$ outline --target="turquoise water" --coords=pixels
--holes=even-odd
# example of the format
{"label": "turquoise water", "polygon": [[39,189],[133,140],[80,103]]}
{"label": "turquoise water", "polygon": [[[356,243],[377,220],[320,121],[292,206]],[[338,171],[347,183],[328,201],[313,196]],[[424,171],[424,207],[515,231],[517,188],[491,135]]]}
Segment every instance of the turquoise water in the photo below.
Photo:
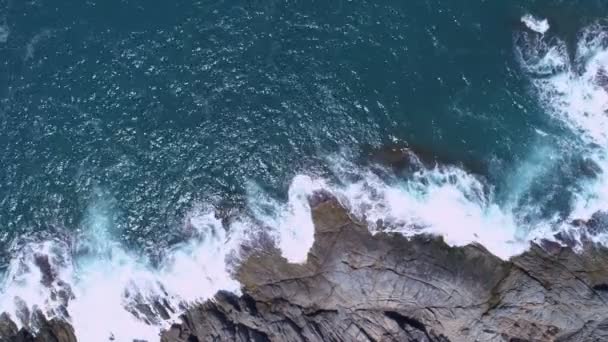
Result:
{"label": "turquoise water", "polygon": [[259,1],[28,1],[0,1],[0,245],[4,269],[15,259],[13,245],[22,240],[62,239],[91,229],[91,211],[102,212],[104,237],[135,253],[160,259],[169,248],[189,239],[182,226],[193,210],[206,203],[218,208],[241,208],[268,196],[269,206],[286,201],[295,176],[304,174],[335,181],[335,157],[357,162],[351,168],[362,168],[364,151],[390,144],[414,146],[475,172],[485,187],[493,189],[490,201],[512,213],[524,233],[536,222],[569,217],[576,197],[596,175],[586,153],[589,143],[555,115],[539,93],[536,80],[547,79],[561,69],[539,74],[522,68],[521,54],[538,34],[528,30],[520,20],[525,13],[548,19],[551,27],[542,39],[548,42],[562,40],[570,57],[575,55],[581,31],[608,14],[607,1]]}
{"label": "turquoise water", "polygon": [[[504,170],[526,156],[536,137],[534,128],[548,125],[513,55],[513,35],[522,14],[533,7],[513,2],[347,2],[300,4],[296,2],[251,1],[240,4],[218,1],[187,2],[111,1],[102,3],[71,1],[55,3],[33,2],[7,2],[1,12],[10,34],[1,47],[1,124],[0,222],[4,244],[24,232],[61,227],[76,229],[86,208],[100,193],[116,202],[116,234],[129,243],[163,242],[188,207],[195,201],[226,199],[243,193],[243,184],[253,181],[282,194],[294,173],[318,167],[320,156],[341,149],[357,149],[365,144],[378,145],[397,140],[488,165],[494,182],[500,182]],[[568,4],[549,6],[560,15],[580,6]]]}

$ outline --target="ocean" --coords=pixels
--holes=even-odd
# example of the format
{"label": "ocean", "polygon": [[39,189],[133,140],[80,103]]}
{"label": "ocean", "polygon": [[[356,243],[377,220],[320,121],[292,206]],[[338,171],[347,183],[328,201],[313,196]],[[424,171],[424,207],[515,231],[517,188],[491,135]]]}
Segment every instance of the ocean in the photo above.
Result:
{"label": "ocean", "polygon": [[[608,1],[523,0],[303,1],[158,1],[130,0],[0,1],[0,310],[10,312],[22,326],[29,324],[27,313],[39,308],[48,316],[70,319],[82,341],[153,339],[172,320],[142,321],[129,312],[130,304],[161,297],[179,307],[208,298],[221,289],[239,292],[239,285],[230,275],[230,262],[239,246],[257,232],[269,232],[288,260],[302,262],[313,240],[308,196],[317,191],[330,192],[373,230],[388,229],[407,235],[426,233],[442,235],[452,246],[478,242],[503,259],[524,251],[531,240],[551,239],[560,231],[578,237],[571,223],[608,207]],[[403,173],[374,164],[374,150],[409,148],[435,161],[418,172]],[[599,243],[608,243],[606,231],[592,236]],[[53,279],[44,280],[44,267],[52,270]]]}

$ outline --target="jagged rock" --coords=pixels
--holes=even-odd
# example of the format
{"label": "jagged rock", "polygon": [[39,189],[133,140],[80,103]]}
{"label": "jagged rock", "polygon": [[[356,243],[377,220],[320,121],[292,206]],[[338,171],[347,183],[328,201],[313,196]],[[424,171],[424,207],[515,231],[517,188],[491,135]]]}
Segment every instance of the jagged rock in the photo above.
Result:
{"label": "jagged rock", "polygon": [[600,211],[594,213],[591,217],[586,223],[587,228],[590,235],[596,235],[608,231],[608,212]]}
{"label": "jagged rock", "polygon": [[316,226],[315,241],[305,264],[290,264],[276,252],[251,254],[241,265],[236,274],[243,285],[243,295],[239,296],[224,292],[218,293],[214,299],[188,310],[183,316],[183,324],[175,325],[161,336],[163,342],[188,341],[531,341],[603,340],[608,332],[608,252],[605,248],[589,244],[578,255],[569,248],[553,245],[549,249],[533,245],[529,251],[509,261],[501,260],[477,244],[458,248],[449,247],[439,237],[421,236],[407,239],[399,235],[380,233],[372,236],[364,225],[351,218],[346,210],[333,198],[317,203],[312,215]]}
{"label": "jagged rock", "polygon": [[608,91],[608,74],[604,68],[600,68],[597,73],[595,79],[597,85]]}
{"label": "jagged rock", "polygon": [[29,330],[25,328],[18,330],[16,325],[7,314],[0,315],[0,342],[77,342],[73,327],[67,322],[57,319],[47,320],[40,311],[36,311],[31,319],[36,322],[37,332],[35,335]]}
{"label": "jagged rock", "polygon": [[608,212],[604,211],[597,211],[591,215],[591,216],[588,220],[580,219],[571,220],[571,226],[577,229],[572,232],[560,232],[554,236],[556,239],[568,246],[576,244],[574,235],[578,235],[581,240],[586,241],[595,236],[607,233],[608,231]]}
{"label": "jagged rock", "polygon": [[[0,316],[0,337],[16,335],[18,331],[17,325],[14,323],[6,313],[2,313]],[[1,338],[0,341],[2,341]]]}

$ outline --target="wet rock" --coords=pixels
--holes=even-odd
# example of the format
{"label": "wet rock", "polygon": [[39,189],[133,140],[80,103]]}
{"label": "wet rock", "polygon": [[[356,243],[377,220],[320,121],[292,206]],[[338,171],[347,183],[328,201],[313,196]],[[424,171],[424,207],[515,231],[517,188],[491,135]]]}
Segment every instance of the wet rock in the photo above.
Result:
{"label": "wet rock", "polygon": [[455,156],[447,154],[443,152],[432,150],[421,146],[409,145],[400,145],[395,144],[391,145],[385,145],[379,148],[367,147],[365,153],[367,161],[391,168],[393,172],[409,174],[424,169],[434,168],[437,165],[457,165],[470,172],[477,175],[487,175],[488,171],[487,165],[482,162],[474,160],[465,156]]}
{"label": "wet rock", "polygon": [[606,91],[608,91],[608,73],[604,68],[600,68],[597,73],[595,78],[597,85],[601,87]]}
{"label": "wet rock", "polygon": [[0,318],[0,341],[5,342],[77,342],[72,326],[68,323],[64,321],[56,319],[48,320],[40,311],[36,311],[33,315],[32,320],[36,325],[36,329],[31,329],[37,331],[34,335],[30,330],[23,328],[17,331],[16,324],[5,313]]}
{"label": "wet rock", "polygon": [[20,297],[16,297],[15,299],[14,297],[15,306],[17,311],[16,314],[17,318],[23,326],[28,327],[29,327],[30,323],[30,318],[31,314],[29,309],[27,305],[24,300],[23,301]]}
{"label": "wet rock", "polygon": [[2,313],[0,316],[0,336],[11,336],[17,334],[18,330],[17,326],[10,318],[7,313]]}
{"label": "wet rock", "polygon": [[423,166],[422,162],[414,152],[409,148],[401,146],[385,146],[382,148],[374,150],[369,152],[369,158],[372,162],[390,167],[395,171],[401,172],[399,171],[413,172],[422,168]]}
{"label": "wet rock", "polygon": [[175,314],[175,308],[163,297],[168,295],[161,284],[157,284],[161,290],[161,294],[144,296],[135,289],[125,292],[125,298],[128,298],[128,303],[124,306],[131,314],[147,324],[154,325],[158,325],[169,319],[174,312]]}
{"label": "wet rock", "polygon": [[199,342],[198,338],[190,332],[186,326],[182,324],[174,324],[166,331],[165,331],[161,337],[161,342]]}
{"label": "wet rock", "polygon": [[590,235],[596,235],[602,233],[608,232],[608,212],[600,211],[594,213],[591,217],[586,223],[587,230]]}
{"label": "wet rock", "polygon": [[36,342],[35,338],[34,337],[30,332],[23,328],[15,335],[9,338],[5,339],[5,341],[16,342]]}
{"label": "wet rock", "polygon": [[216,207],[215,212],[215,218],[221,221],[222,225],[225,229],[229,229],[230,225],[234,223],[234,222],[239,216],[241,209],[240,207],[235,207],[233,203],[222,203]]}
{"label": "wet rock", "polygon": [[52,267],[48,256],[43,254],[36,254],[34,257],[34,263],[39,269],[42,275],[41,282],[44,286],[49,287],[51,286],[56,277],[55,272]]}
{"label": "wet rock", "polygon": [[333,196],[332,194],[326,191],[315,191],[310,197],[309,195],[308,201],[311,207],[315,207],[320,204],[331,199]]}
{"label": "wet rock", "polygon": [[36,319],[38,323],[38,329],[35,340],[37,342],[75,342],[77,341],[75,336],[73,327],[68,323],[62,320],[54,319],[48,321],[42,313],[39,310],[36,314],[37,318]]}
{"label": "wet rock", "polygon": [[554,237],[556,240],[562,243],[566,246],[570,248],[574,248],[578,243],[575,236],[573,236],[573,234],[569,232],[562,231],[555,234]]}
{"label": "wet rock", "polygon": [[557,242],[546,239],[542,239],[540,242],[540,246],[546,251],[549,253],[553,254],[557,253],[561,250],[562,246],[558,243]]}
{"label": "wet rock", "polygon": [[[608,233],[608,212],[604,211],[596,211],[588,220],[580,219],[571,220],[570,224],[577,229],[579,234],[581,238],[587,240],[591,237],[596,236],[603,233]],[[559,233],[562,237],[568,233]]]}

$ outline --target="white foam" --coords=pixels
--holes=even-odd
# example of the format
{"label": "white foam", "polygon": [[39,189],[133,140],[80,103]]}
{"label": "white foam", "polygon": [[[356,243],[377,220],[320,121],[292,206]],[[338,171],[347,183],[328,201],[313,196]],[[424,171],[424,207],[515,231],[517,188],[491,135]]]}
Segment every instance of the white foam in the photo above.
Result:
{"label": "white foam", "polygon": [[530,74],[542,76],[550,76],[568,69],[571,63],[565,42],[556,39],[550,40],[543,36],[531,35],[524,32],[520,36],[516,46],[516,54],[523,69]]}
{"label": "white foam", "polygon": [[314,226],[311,217],[311,209],[307,198],[316,191],[329,188],[324,180],[305,175],[297,175],[293,179],[288,191],[288,201],[285,205],[271,198],[255,185],[250,186],[249,196],[250,200],[249,205],[252,209],[256,218],[274,229],[272,231],[283,256],[292,263],[301,263],[306,261],[308,252],[314,241]]}
{"label": "white foam", "polygon": [[532,70],[547,67],[548,61],[559,61],[558,64],[565,66],[549,77],[532,77],[532,81],[539,95],[541,102],[552,116],[570,128],[578,137],[579,141],[572,141],[573,144],[580,144],[579,149],[603,171],[598,177],[582,185],[583,191],[576,194],[570,219],[581,218],[589,218],[595,211],[608,209],[608,50],[608,34],[605,28],[599,25],[592,25],[583,31],[577,44],[574,61],[570,61],[563,41],[554,39],[524,46],[524,50],[534,46],[538,48],[534,52],[539,54],[539,58],[532,60],[521,60],[525,69]]}
{"label": "white foam", "polygon": [[[61,240],[27,244],[21,255],[12,262],[2,287],[3,296],[0,302],[0,310],[10,312],[14,318],[20,310],[13,299],[18,296],[26,303],[28,308],[43,308],[49,318],[61,316],[60,312],[52,309],[61,305],[52,299],[52,290],[40,284],[42,274],[34,262],[35,251],[62,261],[53,263],[53,267],[58,270],[57,280],[69,284],[74,295],[67,307],[68,317],[75,329],[78,339],[84,341],[106,341],[111,337],[119,341],[137,339],[157,340],[160,330],[179,317],[183,306],[210,298],[219,290],[226,290],[238,293],[241,285],[232,278],[226,261],[237,252],[240,245],[247,240],[251,230],[259,230],[261,223],[275,239],[284,256],[291,262],[304,262],[314,239],[314,228],[311,218],[308,197],[316,191],[326,187],[324,181],[300,174],[294,178],[288,192],[288,201],[284,203],[271,198],[258,188],[250,194],[250,205],[255,217],[251,219],[244,216],[233,219],[227,232],[212,208],[202,205],[193,209],[186,219],[187,228],[193,236],[189,241],[173,248],[159,267],[153,268],[146,259],[128,252],[113,237],[112,210],[107,201],[99,200],[90,207],[83,223],[84,233],[73,246]],[[137,303],[150,304],[159,299],[166,300],[175,311],[170,320],[161,320],[149,324],[137,318],[130,312]],[[27,323],[16,320],[20,325]]]}
{"label": "white foam", "polygon": [[[70,320],[80,341],[107,341],[111,336],[120,341],[129,341],[134,339],[157,340],[161,328],[166,327],[171,320],[148,324],[134,316],[129,310],[137,303],[149,304],[160,298],[168,302],[174,310],[173,319],[181,312],[180,305],[207,299],[222,289],[239,292],[239,284],[231,278],[226,265],[226,258],[241,242],[243,230],[235,223],[229,236],[211,211],[196,211],[190,218],[190,224],[198,233],[191,241],[175,248],[159,268],[151,268],[146,259],[131,254],[113,240],[110,233],[111,229],[107,211],[95,205],[88,212],[86,223],[87,233],[79,247],[83,253],[72,259],[73,247],[60,240],[26,244],[20,255],[12,261],[2,287],[2,297],[0,308],[18,319],[20,310],[14,299],[19,297],[30,309],[41,308],[48,317],[63,317]],[[42,274],[33,260],[36,253],[49,256],[52,267],[59,272],[51,288],[42,285],[40,281]],[[54,309],[60,305],[51,294],[62,281],[70,285],[74,297],[67,306],[68,317],[62,316],[60,311]],[[27,323],[17,319],[19,325]]]}
{"label": "white foam", "polygon": [[522,16],[520,20],[523,23],[530,29],[541,34],[542,34],[546,33],[549,29],[550,27],[547,19],[542,19],[535,17],[534,16],[530,14],[525,14],[527,15]]}
{"label": "white foam", "polygon": [[48,262],[52,265],[59,266],[57,277],[62,277],[71,272],[71,260],[63,255],[60,251],[65,251],[68,247],[65,242],[58,240],[51,240],[37,243],[30,243],[23,245],[15,246],[11,249],[14,256],[9,266],[5,276],[2,282],[2,295],[0,298],[0,307],[2,310],[13,314],[20,311],[21,301],[26,300],[30,309],[37,308],[43,310],[43,312],[52,316],[58,316],[61,314],[56,310],[60,305],[55,300],[50,300],[49,295],[51,291],[57,291],[63,287],[55,281],[48,287],[42,286],[41,282],[43,275],[39,267],[36,266],[35,260],[36,256],[49,256]]}
{"label": "white foam", "polygon": [[282,222],[278,225],[279,229],[279,246],[282,252],[283,256],[291,262],[305,262],[309,250],[312,246],[314,241],[314,225],[311,218],[311,210],[308,199],[313,193],[326,187],[324,182],[320,180],[315,180],[308,176],[299,175],[295,177],[289,189],[288,197],[289,197],[287,214],[282,217]]}
{"label": "white foam", "polygon": [[153,280],[154,276],[123,251],[117,248],[106,258],[100,257],[83,264],[76,275],[78,279],[73,280],[75,297],[68,307],[74,328],[79,340],[88,341],[107,341],[111,336],[120,341],[127,341],[135,338],[152,341],[158,338],[158,330],[139,320],[125,309],[129,298],[125,296],[125,291],[130,283],[135,283],[138,289],[147,283]]}
{"label": "white foam", "polygon": [[605,113],[608,108],[608,93],[601,85],[600,78],[603,72],[608,71],[608,50],[606,46],[606,33],[598,26],[593,26],[585,31],[578,43],[575,61],[570,61],[566,48],[565,42],[555,39],[549,42],[543,40],[525,47],[528,51],[521,54],[526,55],[537,54],[535,59],[521,60],[524,68],[531,70],[551,68],[556,65],[560,65],[559,72],[547,78],[533,78],[532,80],[538,91],[541,101],[550,111],[554,116],[568,125],[575,131],[582,133],[581,137],[587,141],[596,143],[605,146],[608,142],[608,118]]}
{"label": "white foam", "polygon": [[[493,202],[491,191],[484,190],[484,184],[477,178],[457,167],[444,167],[438,166],[433,169],[418,171],[411,180],[398,180],[388,183],[369,170],[359,175],[360,181],[354,182],[346,182],[345,186],[333,190],[348,206],[355,215],[367,221],[369,225],[377,230],[384,227],[408,235],[427,233],[443,236],[447,243],[454,246],[461,246],[474,242],[481,243],[493,253],[503,258],[507,258],[523,251],[527,246],[527,241],[521,237],[514,219],[510,213],[504,211]],[[344,161],[340,161],[339,165],[349,165]]]}

